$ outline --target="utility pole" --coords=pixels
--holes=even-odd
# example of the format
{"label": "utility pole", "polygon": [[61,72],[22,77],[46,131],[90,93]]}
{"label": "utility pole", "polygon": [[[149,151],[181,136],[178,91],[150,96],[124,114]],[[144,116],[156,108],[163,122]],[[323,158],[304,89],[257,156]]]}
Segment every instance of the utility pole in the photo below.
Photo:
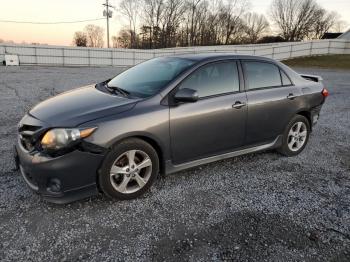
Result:
{"label": "utility pole", "polygon": [[109,37],[109,18],[112,18],[112,11],[109,10],[110,7],[113,8],[115,7],[111,5],[110,6],[108,0],[105,1],[107,2],[102,5],[106,7],[107,8],[103,11],[103,15],[106,16],[107,28],[107,45],[108,49],[110,47],[109,42],[110,38]]}

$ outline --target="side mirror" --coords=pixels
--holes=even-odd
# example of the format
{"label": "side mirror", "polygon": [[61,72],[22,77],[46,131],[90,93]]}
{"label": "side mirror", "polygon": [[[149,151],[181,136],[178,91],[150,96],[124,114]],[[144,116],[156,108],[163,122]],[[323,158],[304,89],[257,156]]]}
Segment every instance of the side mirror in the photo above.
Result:
{"label": "side mirror", "polygon": [[176,102],[194,102],[198,101],[199,97],[197,91],[192,89],[186,88],[184,88],[179,90],[175,93],[174,98]]}

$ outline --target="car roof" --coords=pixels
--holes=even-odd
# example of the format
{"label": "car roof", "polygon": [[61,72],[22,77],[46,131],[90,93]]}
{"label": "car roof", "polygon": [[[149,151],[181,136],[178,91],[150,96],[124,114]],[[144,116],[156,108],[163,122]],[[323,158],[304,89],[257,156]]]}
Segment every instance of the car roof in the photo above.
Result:
{"label": "car roof", "polygon": [[199,62],[204,61],[220,60],[225,59],[244,59],[251,60],[258,59],[256,60],[275,61],[274,59],[258,56],[252,55],[248,55],[232,53],[224,52],[226,53],[212,53],[186,54],[182,54],[171,56],[173,57],[182,58],[191,60]]}

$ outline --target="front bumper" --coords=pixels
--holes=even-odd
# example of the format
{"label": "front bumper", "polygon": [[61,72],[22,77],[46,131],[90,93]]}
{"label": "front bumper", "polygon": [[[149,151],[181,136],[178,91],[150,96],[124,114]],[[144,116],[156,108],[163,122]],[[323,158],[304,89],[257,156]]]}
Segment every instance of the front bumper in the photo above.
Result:
{"label": "front bumper", "polygon": [[64,204],[98,194],[96,182],[98,168],[99,168],[104,156],[103,154],[98,154],[76,150],[58,157],[51,157],[38,152],[34,153],[30,153],[24,148],[19,139],[15,147],[15,156],[16,162],[27,185],[34,191],[43,196],[46,201],[59,204]]}

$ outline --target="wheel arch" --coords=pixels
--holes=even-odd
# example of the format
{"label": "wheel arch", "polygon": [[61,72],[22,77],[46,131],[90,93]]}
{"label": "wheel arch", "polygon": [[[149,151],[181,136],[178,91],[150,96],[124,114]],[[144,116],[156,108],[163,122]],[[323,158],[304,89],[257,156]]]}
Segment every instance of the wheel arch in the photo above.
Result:
{"label": "wheel arch", "polygon": [[166,159],[165,152],[166,152],[164,147],[160,141],[157,138],[150,134],[141,132],[142,133],[137,132],[133,133],[126,134],[121,137],[119,137],[110,144],[108,148],[110,149],[112,147],[126,140],[136,138],[144,141],[151,145],[156,151],[159,159],[159,167],[160,173],[164,173],[165,169],[165,157]]}
{"label": "wheel arch", "polygon": [[312,132],[312,118],[310,110],[308,110],[304,109],[306,110],[301,110],[297,112],[297,115],[299,115],[303,116],[307,119],[309,123],[310,129]]}

